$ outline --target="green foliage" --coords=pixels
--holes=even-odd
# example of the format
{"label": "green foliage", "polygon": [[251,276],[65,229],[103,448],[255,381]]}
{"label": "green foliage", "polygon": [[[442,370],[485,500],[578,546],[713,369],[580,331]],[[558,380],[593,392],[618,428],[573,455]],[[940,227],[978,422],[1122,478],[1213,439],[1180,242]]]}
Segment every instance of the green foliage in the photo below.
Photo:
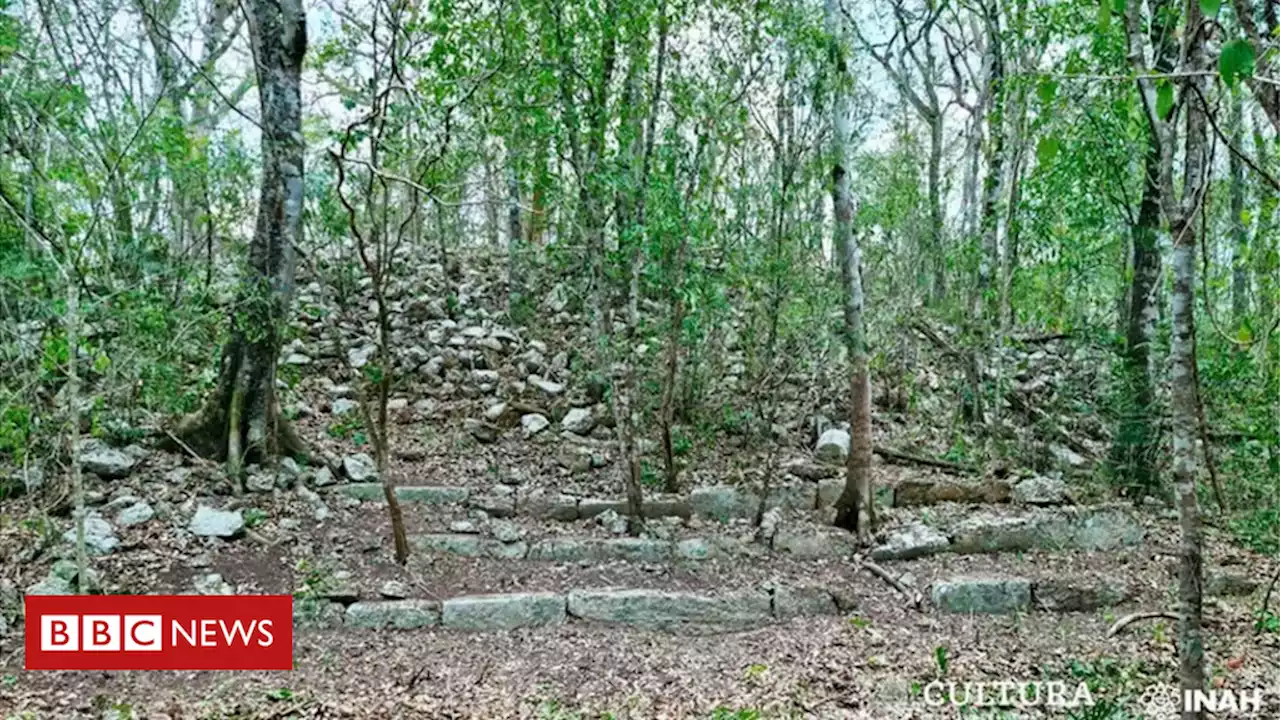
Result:
{"label": "green foliage", "polygon": [[[1219,71],[1224,82],[1229,87],[1234,88],[1237,81],[1242,78],[1251,78],[1254,74],[1256,55],[1254,48],[1248,40],[1236,39],[1223,44],[1219,57]],[[1203,3],[1210,0],[1202,0]]]}
{"label": "green foliage", "polygon": [[1280,634],[1280,614],[1269,610],[1265,611],[1259,609],[1256,614],[1255,625],[1255,631],[1261,633]]}
{"label": "green foliage", "polygon": [[934,660],[939,676],[946,676],[949,668],[949,655],[948,648],[943,645],[935,646],[934,653]]}
{"label": "green foliage", "polygon": [[1273,507],[1258,507],[1245,512],[1230,520],[1231,529],[1242,544],[1257,552],[1268,555],[1280,555],[1280,509]]}
{"label": "green foliage", "polygon": [[249,508],[244,511],[243,515],[245,527],[251,529],[261,526],[268,518],[268,514],[263,510],[259,508]]}

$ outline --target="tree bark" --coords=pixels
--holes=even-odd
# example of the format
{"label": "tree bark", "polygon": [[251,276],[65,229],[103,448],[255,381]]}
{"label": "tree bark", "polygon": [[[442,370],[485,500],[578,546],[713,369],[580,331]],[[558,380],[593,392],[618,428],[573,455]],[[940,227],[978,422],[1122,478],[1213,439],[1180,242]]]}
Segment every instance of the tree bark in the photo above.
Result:
{"label": "tree bark", "polygon": [[832,196],[834,211],[834,247],[839,256],[844,292],[844,340],[848,354],[850,390],[851,451],[847,459],[845,488],[837,502],[837,525],[856,533],[860,542],[867,543],[871,536],[874,512],[871,482],[871,399],[867,348],[863,314],[864,299],[861,274],[860,251],[854,232],[855,201],[852,194],[848,163],[851,114],[848,86],[849,81],[844,48],[844,34],[837,0],[826,0],[825,8],[829,47],[829,66],[835,90],[832,114],[833,138]]}
{"label": "tree bark", "polygon": [[262,164],[258,212],[248,260],[235,305],[230,340],[223,349],[217,386],[202,410],[180,422],[177,434],[202,456],[226,458],[231,475],[238,477],[245,461],[271,458],[282,453],[305,453],[304,446],[281,415],[275,393],[276,367],[283,325],[290,305],[294,282],[294,245],[300,240],[303,199],[304,144],[301,128],[300,74],[307,45],[306,20],[301,0],[252,0],[246,4],[261,103],[261,142]]}
{"label": "tree bark", "polygon": [[[1172,300],[1171,376],[1173,455],[1173,470],[1177,493],[1181,534],[1179,577],[1179,679],[1183,692],[1204,690],[1204,649],[1202,623],[1203,535],[1196,491],[1197,469],[1196,457],[1197,403],[1195,382],[1194,299],[1198,221],[1202,210],[1208,165],[1206,154],[1206,119],[1203,101],[1203,78],[1198,75],[1206,66],[1200,0],[1187,0],[1184,11],[1186,22],[1183,70],[1188,74],[1182,95],[1187,105],[1184,172],[1182,196],[1174,224],[1174,289]],[[1204,711],[1183,709],[1182,720],[1201,720]]]}
{"label": "tree bark", "polygon": [[[1249,240],[1244,218],[1244,168],[1242,160],[1236,153],[1229,152],[1229,177],[1230,223],[1232,238],[1232,302],[1233,318],[1236,323],[1242,322],[1249,312],[1250,299],[1249,294],[1250,275],[1248,266]],[[1237,89],[1232,91],[1229,120],[1232,147],[1243,148],[1244,122],[1241,92]]]}

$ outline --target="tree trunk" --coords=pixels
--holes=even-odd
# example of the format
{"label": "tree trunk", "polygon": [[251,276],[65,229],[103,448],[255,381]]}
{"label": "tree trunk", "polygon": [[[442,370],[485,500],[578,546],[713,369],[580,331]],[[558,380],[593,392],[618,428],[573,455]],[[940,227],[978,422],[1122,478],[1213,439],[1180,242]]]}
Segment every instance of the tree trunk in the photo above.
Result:
{"label": "tree trunk", "polygon": [[855,207],[848,168],[851,113],[842,26],[837,0],[825,0],[831,72],[835,89],[832,120],[833,129],[832,152],[835,159],[832,171],[832,193],[834,212],[834,249],[839,255],[844,291],[844,339],[849,359],[851,442],[851,451],[847,459],[845,488],[837,502],[837,525],[856,533],[862,543],[870,540],[874,516],[871,476],[871,399],[867,348],[863,316],[864,301],[860,262],[860,252],[853,226]]}
{"label": "tree trunk", "polygon": [[[1195,274],[1198,222],[1203,205],[1207,174],[1210,170],[1206,156],[1206,116],[1202,97],[1204,81],[1199,74],[1205,67],[1204,34],[1201,30],[1202,13],[1198,0],[1187,0],[1185,8],[1186,26],[1183,70],[1188,74],[1182,95],[1186,100],[1187,110],[1183,191],[1173,230],[1174,238],[1174,288],[1172,304],[1171,376],[1173,455],[1173,470],[1177,493],[1181,534],[1179,578],[1179,633],[1180,685],[1184,693],[1204,690],[1204,652],[1202,620],[1203,538],[1196,489],[1197,472],[1196,445],[1198,421],[1195,376],[1194,306]],[[1201,720],[1204,711],[1183,710],[1182,720]]]}
{"label": "tree trunk", "polygon": [[521,224],[520,195],[519,177],[514,154],[509,149],[506,166],[507,212],[508,235],[507,244],[507,309],[509,317],[519,303],[523,290],[520,268],[520,247],[524,239]]}
{"label": "tree trunk", "polygon": [[[1229,171],[1230,225],[1233,242],[1232,249],[1232,301],[1233,319],[1238,324],[1249,314],[1249,270],[1248,263],[1249,241],[1244,219],[1244,171],[1243,162],[1235,152],[1229,152]],[[1244,122],[1241,91],[1237,89],[1232,91],[1229,120],[1232,146],[1238,149],[1243,147]]]}
{"label": "tree trunk", "polygon": [[1113,461],[1132,497],[1161,496],[1159,473],[1158,436],[1155,421],[1156,412],[1150,348],[1157,324],[1156,287],[1160,277],[1161,260],[1158,239],[1160,223],[1159,174],[1160,153],[1153,130],[1149,130],[1146,155],[1143,192],[1136,221],[1131,231],[1132,271],[1128,300],[1125,354],[1129,399],[1113,448]]}
{"label": "tree trunk", "polygon": [[305,14],[300,0],[252,0],[246,4],[261,102],[262,168],[257,219],[246,268],[235,305],[230,339],[223,350],[217,386],[201,411],[183,420],[176,433],[203,456],[225,458],[232,475],[238,477],[245,461],[270,458],[282,453],[305,453],[304,447],[280,413],[275,391],[277,355],[294,284],[294,245],[300,240],[303,199],[304,144],[301,129],[300,74],[307,43]]}
{"label": "tree trunk", "polygon": [[931,295],[934,302],[944,301],[947,292],[946,263],[944,240],[944,219],[941,194],[941,168],[943,156],[943,142],[944,118],[940,112],[932,115],[928,120],[930,131],[930,152],[928,160],[928,181],[927,188],[929,207],[929,248],[927,252],[933,256],[926,259],[933,270]]}

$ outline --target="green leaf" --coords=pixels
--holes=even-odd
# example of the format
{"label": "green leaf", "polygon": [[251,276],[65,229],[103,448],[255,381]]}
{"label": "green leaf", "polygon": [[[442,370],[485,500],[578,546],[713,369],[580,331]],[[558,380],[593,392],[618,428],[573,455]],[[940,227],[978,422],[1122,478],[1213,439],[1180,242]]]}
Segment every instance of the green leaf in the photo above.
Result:
{"label": "green leaf", "polygon": [[1221,0],[1199,0],[1200,7],[1204,15],[1210,17],[1216,16],[1221,6]]}
{"label": "green leaf", "polygon": [[1039,164],[1043,165],[1047,165],[1051,163],[1058,153],[1060,149],[1060,141],[1054,137],[1044,137],[1037,142],[1036,153]]}
{"label": "green leaf", "polygon": [[1163,120],[1167,120],[1172,112],[1174,101],[1174,91],[1171,83],[1167,80],[1161,80],[1157,86],[1156,111],[1157,116]]}
{"label": "green leaf", "polygon": [[1256,55],[1253,46],[1246,40],[1238,39],[1226,43],[1222,48],[1219,59],[1219,70],[1224,82],[1229,87],[1234,87],[1238,79],[1252,77],[1255,69]]}
{"label": "green leaf", "polygon": [[1040,80],[1037,89],[1037,93],[1041,101],[1046,104],[1050,103],[1055,99],[1058,86],[1058,82],[1051,78],[1045,77]]}
{"label": "green leaf", "polygon": [[1109,30],[1113,5],[1112,0],[1100,0],[1099,6],[1098,29],[1099,33],[1104,33]]}

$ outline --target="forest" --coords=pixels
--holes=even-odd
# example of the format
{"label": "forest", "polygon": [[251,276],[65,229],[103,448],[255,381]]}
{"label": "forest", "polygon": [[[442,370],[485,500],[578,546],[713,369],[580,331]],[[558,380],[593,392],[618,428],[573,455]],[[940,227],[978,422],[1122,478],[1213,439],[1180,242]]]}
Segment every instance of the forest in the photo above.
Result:
{"label": "forest", "polygon": [[[1265,0],[0,0],[0,719],[258,718],[1065,718],[1095,720],[1280,716],[1280,69],[1280,2]],[[178,596],[290,596],[292,669],[36,670],[44,597]]]}

